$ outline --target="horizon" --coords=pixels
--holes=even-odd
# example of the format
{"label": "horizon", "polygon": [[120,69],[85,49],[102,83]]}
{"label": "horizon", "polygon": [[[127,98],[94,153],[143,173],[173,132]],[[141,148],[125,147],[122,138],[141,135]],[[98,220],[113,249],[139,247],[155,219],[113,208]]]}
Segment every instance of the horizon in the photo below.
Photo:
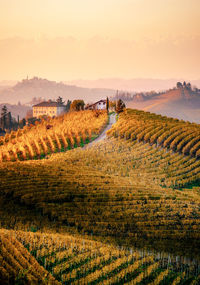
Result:
{"label": "horizon", "polygon": [[161,92],[166,91],[174,88],[177,82],[186,82],[186,83],[190,82],[193,87],[200,87],[200,79],[189,80],[182,78],[170,78],[166,79],[158,78],[132,78],[128,79],[124,78],[110,78],[88,79],[62,80],[54,80],[48,78],[44,78],[36,76],[31,77],[27,77],[20,80],[0,80],[0,88],[11,88],[20,83],[27,80],[32,80],[36,78],[40,80],[46,80],[50,82],[55,82],[58,84],[63,84],[67,86],[72,86],[80,88],[93,89],[117,90],[125,92],[131,92],[135,93],[146,92],[152,92],[150,91]]}

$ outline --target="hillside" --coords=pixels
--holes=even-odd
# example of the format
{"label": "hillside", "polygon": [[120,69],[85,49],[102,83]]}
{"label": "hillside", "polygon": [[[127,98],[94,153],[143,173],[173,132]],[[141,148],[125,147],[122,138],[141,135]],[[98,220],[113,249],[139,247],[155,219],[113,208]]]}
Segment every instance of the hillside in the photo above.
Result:
{"label": "hillside", "polygon": [[69,112],[61,116],[38,122],[33,126],[24,126],[24,128],[13,131],[0,139],[0,161],[11,161],[33,159],[43,158],[49,154],[56,152],[62,152],[75,147],[82,146],[90,141],[100,134],[102,130],[108,121],[108,117],[106,111],[95,111],[87,110],[89,111]]}
{"label": "hillside", "polygon": [[8,103],[15,104],[19,101],[24,104],[28,103],[35,97],[40,97],[46,100],[51,99],[55,99],[59,97],[59,96],[66,100],[82,99],[86,102],[93,102],[113,95],[115,91],[111,89],[97,88],[83,88],[71,85],[66,85],[61,82],[59,83],[35,77],[31,79],[25,79],[13,86],[12,87],[0,89],[0,103]]}
{"label": "hillside", "polygon": [[[0,277],[3,284],[34,284],[97,284],[103,284],[107,285],[112,284],[145,284],[150,285],[163,283],[166,284],[190,284],[197,285],[200,278],[194,271],[198,271],[196,262],[188,264],[183,259],[177,261],[175,257],[164,254],[159,256],[146,250],[141,251],[134,249],[124,249],[99,242],[90,240],[79,236],[56,234],[47,234],[7,230],[0,230],[0,259],[2,262],[0,268]],[[169,266],[169,257],[171,261],[171,266]]]}
{"label": "hillside", "polygon": [[189,90],[185,88],[176,89],[170,90],[165,93],[158,96],[149,97],[147,96],[136,96],[134,100],[130,102],[127,102],[127,107],[152,112],[170,117],[181,119],[192,122],[200,123],[200,93]]}
{"label": "hillside", "polygon": [[[61,152],[42,160],[35,160],[43,156],[45,143],[47,151],[54,147],[54,151],[58,151],[58,146],[62,147],[63,139],[58,144],[59,131],[55,137],[54,128],[47,141],[39,133],[38,144],[32,130],[25,129],[27,139],[23,139],[23,134],[19,135],[20,149],[21,153],[12,151],[12,141],[8,142],[4,141],[2,147],[2,162],[0,166],[0,174],[1,178],[0,191],[4,198],[8,197],[23,205],[36,207],[43,215],[47,215],[51,221],[55,221],[61,225],[71,227],[80,231],[105,236],[125,235],[143,238],[147,237],[151,238],[190,239],[197,240],[200,234],[199,225],[199,188],[188,190],[183,188],[198,185],[200,170],[200,163],[199,159],[200,147],[198,140],[199,134],[199,125],[174,120],[140,111],[127,110],[107,134],[113,138],[95,145],[88,149],[77,149],[69,150],[65,153]],[[186,200],[188,211],[183,216]],[[18,160],[18,162],[5,162],[8,160]],[[99,122],[103,123],[106,119],[102,117]],[[71,139],[75,142],[75,132]],[[74,122],[74,127],[78,129],[78,125]],[[68,129],[62,136],[68,135]],[[195,230],[191,232],[191,223]],[[34,160],[21,162],[30,158]],[[184,193],[178,189],[184,189]],[[91,112],[87,111],[86,116]],[[55,123],[60,121],[55,119]],[[181,133],[176,132],[180,129]],[[28,135],[30,131],[30,139]],[[34,140],[30,140],[33,136]]]}
{"label": "hillside", "polygon": [[[164,79],[142,78],[125,79],[121,78],[101,78],[103,79],[91,80],[78,80],[66,81],[66,84],[71,84],[87,88],[107,88],[117,90],[126,90],[130,92],[146,92],[150,90],[160,91],[169,89],[176,84],[176,82],[180,81],[180,79]],[[194,85],[200,88],[200,80],[191,80],[192,85]]]}
{"label": "hillside", "polygon": [[18,239],[16,237],[16,233],[9,231],[4,230],[0,230],[0,284],[46,284],[46,282],[53,284],[60,284],[44,267],[40,265],[37,261]]}
{"label": "hillside", "polygon": [[[17,156],[15,162],[7,161],[8,153],[0,164],[0,222],[3,239],[0,244],[0,248],[6,248],[11,254],[22,245],[28,250],[24,257],[29,261],[33,256],[38,264],[38,276],[27,276],[26,265],[22,265],[15,254],[13,260],[9,254],[2,270],[5,280],[10,273],[13,278],[40,278],[42,269],[49,272],[48,278],[54,278],[62,284],[183,284],[198,285],[200,274],[199,260],[200,220],[200,145],[198,139],[200,135],[199,125],[176,120],[142,111],[128,109],[121,113],[117,122],[107,133],[108,138],[87,148],[67,148],[66,152],[55,153],[44,158],[39,154],[30,160],[30,156],[26,155],[26,161]],[[32,143],[33,151],[38,149],[30,138],[35,137],[33,130],[26,128],[25,132],[29,142],[21,135],[16,137],[25,147],[26,152],[30,151],[27,145]],[[73,124],[74,130],[72,137],[76,140],[75,130],[80,131],[82,124],[80,118],[75,116],[69,123]],[[51,122],[55,131],[56,125],[62,121],[58,118]],[[51,136],[55,149],[59,144],[55,137]],[[8,273],[10,266],[15,268],[15,272]],[[68,115],[62,123],[67,126]],[[100,116],[101,128],[105,118]],[[0,249],[1,255],[6,255],[6,251]],[[67,138],[68,134],[67,129],[63,136]],[[88,120],[84,119],[85,125],[89,125]],[[84,111],[87,118],[90,111]],[[91,121],[96,124],[97,117]],[[4,141],[5,147],[8,142]]]}

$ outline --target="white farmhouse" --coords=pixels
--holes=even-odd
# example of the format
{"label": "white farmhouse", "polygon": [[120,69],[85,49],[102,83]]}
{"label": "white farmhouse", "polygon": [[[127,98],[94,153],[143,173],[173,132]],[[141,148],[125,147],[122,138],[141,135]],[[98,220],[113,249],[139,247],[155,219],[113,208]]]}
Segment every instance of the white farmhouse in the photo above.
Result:
{"label": "white farmhouse", "polygon": [[57,116],[65,112],[65,106],[59,103],[50,100],[48,101],[42,102],[33,106],[33,117],[35,117],[37,118],[44,115],[52,117]]}
{"label": "white farmhouse", "polygon": [[94,110],[105,110],[106,108],[106,100],[99,100],[101,101],[97,101],[97,102],[93,104],[87,105],[85,109]]}

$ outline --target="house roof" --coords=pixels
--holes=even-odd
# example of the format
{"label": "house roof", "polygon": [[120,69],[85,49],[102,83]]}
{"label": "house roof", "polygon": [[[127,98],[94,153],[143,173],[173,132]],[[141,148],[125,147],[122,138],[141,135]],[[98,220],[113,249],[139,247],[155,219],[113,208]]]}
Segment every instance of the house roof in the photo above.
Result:
{"label": "house roof", "polygon": [[104,102],[102,103],[106,103],[106,100],[100,100],[96,102],[87,106],[87,108],[94,106],[99,103]]}
{"label": "house roof", "polygon": [[93,104],[95,105],[101,102],[107,103],[106,102],[106,100],[100,100],[95,103]]}
{"label": "house roof", "polygon": [[53,101],[46,101],[42,102],[33,106],[34,107],[63,107],[65,106],[61,104]]}

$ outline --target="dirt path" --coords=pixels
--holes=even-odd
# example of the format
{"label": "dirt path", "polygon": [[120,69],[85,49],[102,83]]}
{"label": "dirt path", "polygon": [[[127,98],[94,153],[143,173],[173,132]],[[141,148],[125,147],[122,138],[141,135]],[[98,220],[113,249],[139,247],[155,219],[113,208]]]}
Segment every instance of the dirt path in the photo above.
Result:
{"label": "dirt path", "polygon": [[105,129],[104,130],[99,137],[90,143],[84,146],[83,149],[85,148],[89,148],[94,145],[94,144],[103,140],[106,138],[106,131],[109,130],[116,121],[116,114],[111,114],[110,117],[109,123]]}

